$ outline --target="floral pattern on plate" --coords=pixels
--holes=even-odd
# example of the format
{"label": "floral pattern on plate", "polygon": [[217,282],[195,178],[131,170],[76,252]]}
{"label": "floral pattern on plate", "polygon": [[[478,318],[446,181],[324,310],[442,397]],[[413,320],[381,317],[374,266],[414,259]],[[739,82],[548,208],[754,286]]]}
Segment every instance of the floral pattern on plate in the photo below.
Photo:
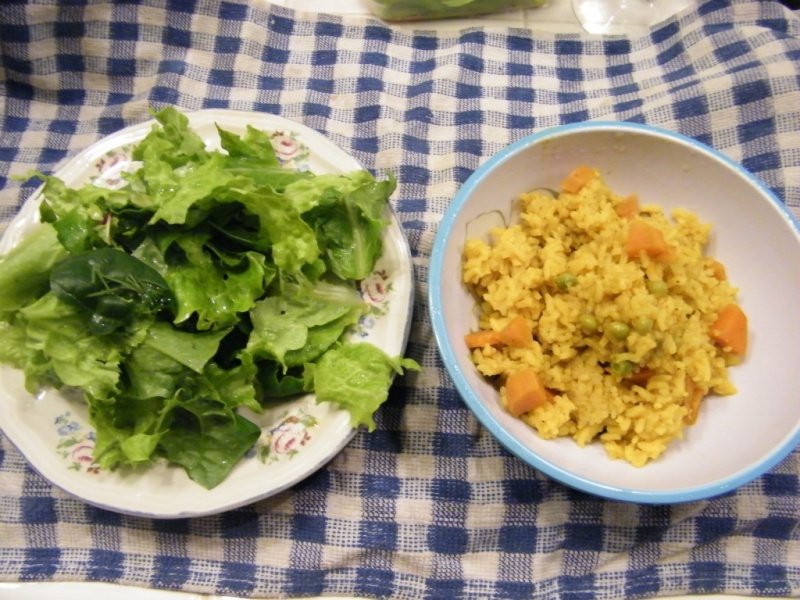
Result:
{"label": "floral pattern on plate", "polygon": [[73,418],[72,413],[68,411],[58,415],[54,421],[57,433],[60,437],[56,446],[57,453],[67,462],[69,470],[98,474],[99,466],[94,462],[93,454],[95,447],[95,431],[86,431],[78,421]]}
{"label": "floral pattern on plate", "polygon": [[309,149],[300,139],[297,133],[288,131],[273,131],[271,134],[271,142],[282,165],[287,168],[293,168],[297,170],[308,170],[310,153]]}
{"label": "floral pattern on plate", "polygon": [[292,414],[288,415],[275,427],[263,432],[256,444],[253,454],[263,463],[272,463],[284,459],[290,459],[297,455],[311,440],[314,427],[318,424],[317,418],[303,411],[296,415]]}

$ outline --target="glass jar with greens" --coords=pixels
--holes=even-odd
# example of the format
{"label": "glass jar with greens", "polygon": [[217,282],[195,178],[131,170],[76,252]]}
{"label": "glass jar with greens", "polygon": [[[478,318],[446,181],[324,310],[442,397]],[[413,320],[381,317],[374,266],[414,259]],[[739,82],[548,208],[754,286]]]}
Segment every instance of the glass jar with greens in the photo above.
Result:
{"label": "glass jar with greens", "polygon": [[388,21],[411,21],[463,17],[470,17],[516,10],[542,7],[548,0],[368,0],[369,9],[375,16]]}

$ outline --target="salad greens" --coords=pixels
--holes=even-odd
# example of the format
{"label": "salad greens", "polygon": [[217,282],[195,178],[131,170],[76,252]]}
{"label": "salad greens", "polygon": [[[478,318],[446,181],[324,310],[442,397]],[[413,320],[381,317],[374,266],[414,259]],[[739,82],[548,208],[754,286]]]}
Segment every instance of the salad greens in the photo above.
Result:
{"label": "salad greens", "polygon": [[393,178],[378,182],[367,170],[337,175],[317,175],[282,167],[267,133],[251,127],[241,136],[218,127],[222,151],[209,150],[182,114],[170,106],[154,114],[158,124],[131,152],[138,169],[124,175],[125,185],[113,190],[90,183],[74,190],[56,177],[32,172],[44,182],[39,225],[0,260],[0,361],[24,371],[27,390],[34,393],[44,386],[81,388],[96,433],[95,460],[102,469],[146,466],[161,458],[183,467],[192,479],[209,490],[220,483],[260,437],[262,431],[238,409],[261,412],[266,402],[314,391],[317,402],[335,402],[350,412],[352,425],[374,428],[373,413],[386,400],[393,375],[421,368],[411,359],[389,356],[371,344],[350,341],[346,333],[366,311],[355,284],[370,274],[382,251],[383,211],[396,184]]}
{"label": "salad greens", "polygon": [[506,11],[534,8],[538,8],[546,4],[546,0],[371,0],[370,6],[373,13],[380,18],[391,21],[401,21],[464,17],[472,17]]}

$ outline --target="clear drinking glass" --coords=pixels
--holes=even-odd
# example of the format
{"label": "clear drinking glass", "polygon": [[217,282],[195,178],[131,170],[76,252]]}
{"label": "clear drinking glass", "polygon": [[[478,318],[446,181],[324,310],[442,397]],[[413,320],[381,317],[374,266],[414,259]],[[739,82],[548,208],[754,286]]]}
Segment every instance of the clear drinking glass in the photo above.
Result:
{"label": "clear drinking glass", "polygon": [[653,25],[665,20],[689,6],[692,0],[572,0],[572,5],[577,19],[583,28],[590,34],[628,34],[643,31]]}

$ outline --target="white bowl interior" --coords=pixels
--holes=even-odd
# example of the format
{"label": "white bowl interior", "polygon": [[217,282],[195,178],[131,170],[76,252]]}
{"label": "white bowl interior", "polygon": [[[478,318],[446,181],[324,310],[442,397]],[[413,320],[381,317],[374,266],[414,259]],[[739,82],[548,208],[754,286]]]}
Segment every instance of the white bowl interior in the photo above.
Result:
{"label": "white bowl interior", "polygon": [[[564,127],[526,138],[491,159],[463,186],[443,220],[434,247],[431,270],[431,311],[440,352],[460,393],[486,427],[510,450],[533,466],[567,484],[614,498],[654,502],[683,501],[722,493],[752,479],[779,461],[800,441],[800,403],[796,381],[797,359],[800,355],[800,313],[794,304],[800,296],[800,234],[791,216],[771,193],[748,173],[718,153],[680,136],[631,124],[586,124],[582,127]],[[500,408],[496,391],[476,372],[463,342],[463,335],[476,324],[475,303],[460,279],[464,237],[476,235],[474,219],[489,211],[500,211],[510,218],[513,200],[522,192],[539,187],[556,188],[569,170],[581,163],[598,168],[612,189],[622,195],[637,193],[642,204],[660,204],[667,212],[679,206],[693,211],[713,227],[709,251],[724,263],[730,280],[740,288],[739,300],[749,319],[751,342],[745,363],[728,371],[739,393],[728,397],[712,397],[704,401],[697,425],[687,428],[683,439],[674,442],[662,456],[641,469],[607,457],[599,443],[581,449],[570,439],[544,441],[525,424]]]}

